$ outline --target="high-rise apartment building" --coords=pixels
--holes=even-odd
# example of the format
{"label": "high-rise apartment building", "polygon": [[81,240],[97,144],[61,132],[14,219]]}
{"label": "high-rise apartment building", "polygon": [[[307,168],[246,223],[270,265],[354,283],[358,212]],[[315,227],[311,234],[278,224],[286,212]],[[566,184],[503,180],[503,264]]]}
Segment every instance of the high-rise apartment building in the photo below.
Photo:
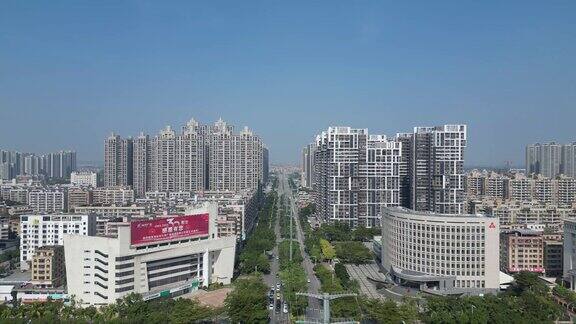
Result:
{"label": "high-rise apartment building", "polygon": [[312,188],[313,182],[313,176],[314,156],[316,147],[316,143],[311,143],[304,147],[302,151],[302,168],[301,185],[306,188]]}
{"label": "high-rise apartment building", "polygon": [[526,168],[528,174],[538,174],[550,178],[554,178],[561,174],[571,177],[576,177],[576,143],[567,144],[563,145],[552,142],[542,144],[538,143],[526,146]]}
{"label": "high-rise apartment building", "polygon": [[[134,139],[124,140],[116,135],[109,137],[105,143],[105,186],[132,185],[137,197],[143,197],[147,191],[163,192],[217,190],[221,191],[255,189],[267,179],[268,167],[268,154],[259,137],[253,134],[247,127],[239,133],[234,133],[234,127],[219,119],[214,125],[201,125],[192,118],[178,134],[169,126],[162,130],[157,136],[153,137],[143,134]],[[125,168],[126,162],[130,167]]]}
{"label": "high-rise apartment building", "polygon": [[151,142],[149,136],[141,132],[140,135],[134,139],[133,144],[133,188],[137,196],[142,197],[151,186]]}
{"label": "high-rise apartment building", "polygon": [[[177,134],[168,126],[156,137],[152,141],[149,167],[151,168],[150,174],[151,178],[149,190],[156,191],[196,191],[204,189],[205,177],[205,154],[204,141],[198,133],[198,123],[191,119],[183,129],[181,134]],[[145,181],[139,181],[141,187]],[[145,173],[140,170],[140,174]]]}
{"label": "high-rise apartment building", "polygon": [[77,169],[77,157],[75,151],[61,151],[54,153],[50,153],[39,156],[32,153],[23,153],[12,151],[0,150],[0,179],[11,179],[15,178],[19,175],[31,175],[35,176],[41,174],[47,177],[65,179],[69,178],[71,173]]}
{"label": "high-rise apartment building", "polygon": [[562,146],[561,159],[561,173],[569,177],[576,178],[576,142]]}
{"label": "high-rise apartment building", "polygon": [[367,129],[355,129],[348,127],[331,127],[316,137],[314,156],[314,163],[313,180],[314,196],[319,216],[326,221],[343,221],[355,226],[359,224],[370,227],[380,225],[380,218],[384,207],[398,206],[400,199],[400,185],[399,166],[401,162],[401,143],[393,140],[388,140],[384,135],[369,135]]}
{"label": "high-rise apartment building", "polygon": [[132,169],[133,167],[133,142],[132,138],[123,139],[118,135],[112,134],[105,140],[104,157],[104,186],[131,186],[133,177]]}
{"label": "high-rise apartment building", "polygon": [[263,181],[263,146],[259,137],[246,127],[239,134],[235,134],[233,126],[229,125],[222,120],[218,120],[210,129],[209,135],[207,133],[208,167],[208,186],[209,190],[232,191],[257,188],[259,183]]}
{"label": "high-rise apartment building", "polygon": [[464,212],[465,196],[464,151],[467,144],[467,125],[445,125],[433,127],[415,127],[413,133],[402,133],[397,135],[397,140],[402,142],[403,152],[402,158],[401,173],[403,177],[401,181],[403,186],[402,191],[407,199],[403,199],[403,206],[420,211],[431,211],[450,214],[459,214]]}

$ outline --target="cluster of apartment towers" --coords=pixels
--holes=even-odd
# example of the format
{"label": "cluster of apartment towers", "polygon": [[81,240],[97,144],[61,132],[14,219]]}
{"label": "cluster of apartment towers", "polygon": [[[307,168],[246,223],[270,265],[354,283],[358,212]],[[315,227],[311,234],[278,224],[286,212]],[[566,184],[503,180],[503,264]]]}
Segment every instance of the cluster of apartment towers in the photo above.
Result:
{"label": "cluster of apartment towers", "polygon": [[139,197],[144,196],[146,192],[210,191],[237,191],[247,189],[256,189],[261,184],[267,182],[268,168],[268,151],[259,137],[246,127],[238,133],[234,133],[234,127],[220,119],[212,125],[203,125],[192,119],[182,127],[181,133],[176,133],[169,125],[154,137],[142,133],[135,138],[123,138],[118,135],[113,134],[105,140],[104,186],[108,187],[121,186],[131,186]]}
{"label": "cluster of apartment towers", "polygon": [[412,133],[398,133],[394,138],[388,138],[384,135],[370,135],[367,129],[355,129],[348,127],[331,127],[316,136],[316,140],[303,149],[303,186],[313,189],[313,195],[318,217],[326,221],[344,221],[351,225],[380,226],[381,217],[385,207],[401,206],[418,211],[428,211],[446,214],[461,214],[465,212],[465,195],[464,152],[467,142],[467,125],[444,125],[433,127],[415,127]]}

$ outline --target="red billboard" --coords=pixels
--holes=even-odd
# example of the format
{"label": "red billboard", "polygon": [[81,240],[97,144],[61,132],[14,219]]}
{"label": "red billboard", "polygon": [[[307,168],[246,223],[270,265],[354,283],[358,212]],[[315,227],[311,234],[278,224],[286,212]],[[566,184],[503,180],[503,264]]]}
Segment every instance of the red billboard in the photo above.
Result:
{"label": "red billboard", "polygon": [[158,218],[150,220],[136,221],[131,222],[131,244],[136,245],[178,239],[201,236],[205,236],[209,234],[209,213],[203,214],[178,216]]}

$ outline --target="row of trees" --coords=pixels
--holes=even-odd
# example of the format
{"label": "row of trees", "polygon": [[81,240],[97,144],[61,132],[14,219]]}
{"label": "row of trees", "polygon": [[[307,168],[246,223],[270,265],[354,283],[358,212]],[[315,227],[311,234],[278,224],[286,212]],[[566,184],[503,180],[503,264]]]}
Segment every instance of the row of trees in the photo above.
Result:
{"label": "row of trees", "polygon": [[197,300],[189,299],[161,299],[150,301],[143,301],[139,294],[131,294],[113,304],[97,308],[93,306],[85,308],[79,307],[73,302],[68,306],[59,301],[51,301],[43,303],[23,304],[16,307],[0,306],[0,322],[7,323],[184,323],[212,321],[222,317],[225,310],[202,306]]}
{"label": "row of trees", "polygon": [[347,242],[337,242],[334,244],[336,256],[340,262],[347,263],[359,264],[368,263],[373,261],[373,253],[365,246],[363,242],[355,241],[349,241]]}
{"label": "row of trees", "polygon": [[[290,228],[290,222],[291,214],[289,208],[286,204],[285,196],[282,196],[280,200],[279,207],[279,216],[280,232],[281,238],[288,239],[291,237]],[[296,236],[296,227],[293,223],[292,230],[292,237],[295,238]]]}
{"label": "row of trees", "polygon": [[302,265],[303,257],[301,253],[299,244],[297,240],[292,240],[292,260],[290,260],[290,240],[284,240],[279,245],[279,258],[280,276],[284,298],[288,303],[290,311],[294,315],[300,314],[304,312],[307,306],[307,298],[302,296],[297,296],[296,292],[302,292],[307,290],[307,278],[305,270]]}
{"label": "row of trees", "polygon": [[[540,280],[536,274],[528,272],[521,272],[515,275],[515,282],[507,291],[498,295],[488,295],[481,297],[467,297],[455,298],[437,297],[427,299],[427,305],[420,318],[425,322],[430,323],[550,323],[564,319],[564,311],[554,300],[547,285]],[[557,292],[562,288],[555,288]]]}
{"label": "row of trees", "polygon": [[[236,279],[234,286],[234,290],[226,296],[225,304],[228,316],[233,323],[268,323],[268,302],[267,295],[268,287],[264,284],[260,274],[256,274]],[[192,320],[187,323],[192,323]]]}
{"label": "row of trees", "polygon": [[239,257],[239,270],[241,274],[250,274],[256,271],[266,273],[270,273],[270,261],[266,255],[266,251],[272,250],[275,244],[275,234],[273,228],[276,215],[276,206],[278,198],[276,192],[274,191],[267,195],[264,207],[259,212],[258,224],[256,228],[248,239]]}

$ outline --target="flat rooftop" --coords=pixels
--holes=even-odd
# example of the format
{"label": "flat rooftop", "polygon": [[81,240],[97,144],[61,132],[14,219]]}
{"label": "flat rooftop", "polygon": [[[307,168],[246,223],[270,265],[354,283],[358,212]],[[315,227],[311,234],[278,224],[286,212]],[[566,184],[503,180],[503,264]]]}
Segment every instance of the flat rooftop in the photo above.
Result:
{"label": "flat rooftop", "polygon": [[427,211],[417,211],[413,210],[403,207],[387,207],[386,209],[396,212],[400,212],[405,214],[425,216],[438,217],[450,217],[457,218],[461,217],[480,218],[496,218],[492,215],[483,214],[477,213],[479,214],[446,214],[438,213]]}

